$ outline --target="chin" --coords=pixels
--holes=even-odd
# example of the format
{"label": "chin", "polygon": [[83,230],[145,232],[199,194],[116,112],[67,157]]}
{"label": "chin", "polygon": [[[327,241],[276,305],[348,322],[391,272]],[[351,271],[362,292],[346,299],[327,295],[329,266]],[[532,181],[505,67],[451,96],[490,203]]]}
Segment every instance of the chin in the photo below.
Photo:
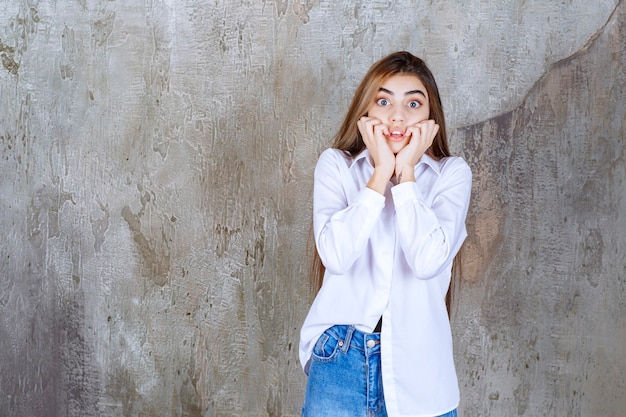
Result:
{"label": "chin", "polygon": [[394,155],[397,155],[400,151],[406,147],[407,143],[403,143],[393,142],[388,144],[391,150]]}

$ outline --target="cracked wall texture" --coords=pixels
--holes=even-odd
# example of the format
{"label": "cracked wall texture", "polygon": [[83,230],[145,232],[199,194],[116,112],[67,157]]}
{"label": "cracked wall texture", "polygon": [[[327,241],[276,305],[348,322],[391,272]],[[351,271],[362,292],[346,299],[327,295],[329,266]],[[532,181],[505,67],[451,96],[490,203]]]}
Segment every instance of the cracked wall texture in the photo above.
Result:
{"label": "cracked wall texture", "polygon": [[573,1],[454,1],[192,0],[100,1],[0,0],[0,295],[0,415],[26,417],[61,416],[299,416],[305,380],[297,360],[298,331],[312,297],[308,280],[312,174],[317,155],[327,146],[362,75],[375,60],[393,50],[406,49],[426,59],[438,78],[449,125],[452,149],[470,162],[475,180],[468,224],[469,234],[455,279],[452,317],[464,416],[620,416],[626,408],[626,347],[626,146],[626,6],[623,0]]}

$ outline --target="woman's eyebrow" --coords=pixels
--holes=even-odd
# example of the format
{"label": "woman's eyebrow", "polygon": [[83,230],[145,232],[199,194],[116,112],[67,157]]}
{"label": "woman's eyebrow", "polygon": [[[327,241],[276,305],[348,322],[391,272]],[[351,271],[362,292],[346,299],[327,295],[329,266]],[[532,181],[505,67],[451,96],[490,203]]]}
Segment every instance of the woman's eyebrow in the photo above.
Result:
{"label": "woman's eyebrow", "polygon": [[[405,96],[408,96],[414,94],[419,94],[423,96],[424,97],[426,97],[426,95],[422,90],[416,89],[417,90],[412,90],[405,92]],[[384,92],[394,97],[395,93],[383,87],[380,87],[379,91]]]}
{"label": "woman's eyebrow", "polygon": [[405,93],[405,97],[406,96],[414,94],[419,94],[423,96],[424,97],[426,97],[426,94],[421,90],[418,89],[414,90],[408,91]]}

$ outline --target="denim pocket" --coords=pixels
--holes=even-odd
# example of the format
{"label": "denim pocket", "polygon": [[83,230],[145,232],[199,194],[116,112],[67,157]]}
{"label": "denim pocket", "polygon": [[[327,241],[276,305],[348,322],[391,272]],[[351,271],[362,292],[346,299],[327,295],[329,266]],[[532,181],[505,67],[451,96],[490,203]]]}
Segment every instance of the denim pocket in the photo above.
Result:
{"label": "denim pocket", "polygon": [[312,354],[312,359],[322,362],[327,362],[333,360],[337,355],[340,349],[340,342],[331,332],[327,331],[321,335],[315,345]]}

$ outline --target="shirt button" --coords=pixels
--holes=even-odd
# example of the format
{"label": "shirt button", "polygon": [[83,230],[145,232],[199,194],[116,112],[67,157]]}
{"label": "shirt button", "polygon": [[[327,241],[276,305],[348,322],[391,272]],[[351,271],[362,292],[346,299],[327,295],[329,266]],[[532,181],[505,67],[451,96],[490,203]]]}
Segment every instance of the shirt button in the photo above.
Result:
{"label": "shirt button", "polygon": [[376,344],[377,343],[373,340],[368,340],[367,343],[367,347],[369,348],[373,348]]}

